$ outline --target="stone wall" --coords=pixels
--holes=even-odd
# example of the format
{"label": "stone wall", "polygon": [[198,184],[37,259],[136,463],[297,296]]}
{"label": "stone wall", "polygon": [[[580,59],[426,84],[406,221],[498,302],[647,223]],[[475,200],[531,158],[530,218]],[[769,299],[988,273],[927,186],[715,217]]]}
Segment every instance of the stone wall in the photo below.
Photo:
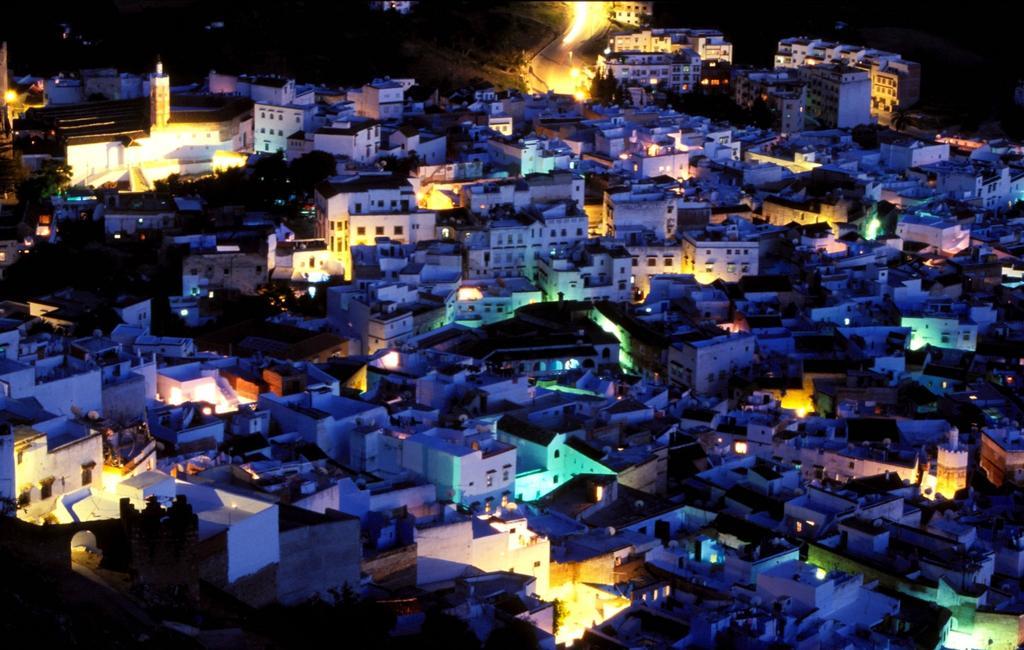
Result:
{"label": "stone wall", "polygon": [[361,564],[360,521],[354,517],[319,524],[299,527],[280,531],[280,560],[277,583],[278,600],[285,605],[298,603],[318,594],[329,597],[330,590],[339,590],[346,584],[355,589],[359,587]]}
{"label": "stone wall", "polygon": [[362,561],[362,573],[368,575],[375,584],[391,588],[405,586],[414,586],[416,582],[417,552],[417,544],[413,543],[408,545],[385,551],[381,551],[370,557],[364,557]]}

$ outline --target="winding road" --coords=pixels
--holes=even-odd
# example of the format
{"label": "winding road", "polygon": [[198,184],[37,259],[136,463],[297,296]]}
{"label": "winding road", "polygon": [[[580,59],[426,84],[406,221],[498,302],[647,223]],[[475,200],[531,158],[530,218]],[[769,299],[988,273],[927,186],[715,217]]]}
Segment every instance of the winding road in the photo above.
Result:
{"label": "winding road", "polygon": [[610,26],[609,17],[610,2],[582,2],[567,2],[571,17],[570,24],[560,37],[554,39],[537,53],[527,66],[526,82],[531,92],[545,92],[549,90],[565,94],[585,93],[588,83],[582,73],[581,65],[593,63],[576,59],[575,52],[580,46],[597,38],[603,38]]}

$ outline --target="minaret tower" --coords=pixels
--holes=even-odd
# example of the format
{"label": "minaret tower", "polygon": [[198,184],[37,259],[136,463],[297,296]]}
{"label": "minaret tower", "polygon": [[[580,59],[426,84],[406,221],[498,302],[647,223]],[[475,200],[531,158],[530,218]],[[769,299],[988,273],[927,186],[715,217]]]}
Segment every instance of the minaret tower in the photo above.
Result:
{"label": "minaret tower", "polygon": [[940,494],[951,500],[957,491],[966,487],[968,482],[968,449],[959,444],[958,431],[957,427],[951,427],[946,444],[938,446],[937,452],[936,495]]}
{"label": "minaret tower", "polygon": [[0,45],[0,201],[6,201],[14,197],[15,179],[19,176],[17,169],[21,164],[15,160],[13,144],[13,132],[11,120],[11,112],[8,104],[7,95],[10,89],[8,77],[8,56],[7,43],[3,41]]}
{"label": "minaret tower", "polygon": [[6,40],[0,44],[0,139],[5,135],[9,129],[9,113],[7,105],[7,94],[9,89],[8,72],[8,53]]}
{"label": "minaret tower", "polygon": [[158,57],[156,64],[155,72],[150,77],[150,106],[151,126],[155,128],[162,128],[168,124],[170,116],[170,101],[169,78],[164,72],[162,63]]}
{"label": "minaret tower", "polygon": [[0,43],[0,104],[6,104],[6,94],[9,88],[8,83],[8,70],[7,47],[6,41]]}

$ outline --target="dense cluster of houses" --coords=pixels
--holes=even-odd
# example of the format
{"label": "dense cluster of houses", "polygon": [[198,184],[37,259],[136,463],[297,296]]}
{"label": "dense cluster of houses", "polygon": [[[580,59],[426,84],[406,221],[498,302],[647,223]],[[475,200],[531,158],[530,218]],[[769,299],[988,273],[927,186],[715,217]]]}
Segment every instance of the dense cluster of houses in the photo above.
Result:
{"label": "dense cluster of houses", "polygon": [[[765,647],[1014,648],[1024,640],[1024,524],[1018,487],[1024,485],[1024,371],[1024,165],[1021,145],[869,128],[918,98],[920,69],[893,53],[805,38],[780,40],[773,70],[732,69],[732,46],[715,30],[639,29],[613,37],[597,64],[630,90],[631,105],[609,106],[557,94],[529,95],[480,83],[445,94],[409,79],[375,79],[357,88],[333,89],[282,78],[211,73],[202,88],[173,89],[160,67],[132,96],[84,104],[69,81],[46,82],[48,105],[21,115],[15,127],[54,139],[73,168],[73,183],[34,230],[1,227],[0,270],[11,266],[34,242],[57,241],[63,221],[101,221],[108,248],[159,240],[160,261],[181,275],[181,294],[168,297],[71,290],[0,302],[0,492],[17,518],[66,532],[73,559],[127,571],[144,605],[195,605],[200,581],[251,607],[335,598],[345,586],[375,600],[403,603],[394,634],[415,634],[429,605],[464,619],[481,639],[515,618],[531,624],[542,647]],[[153,182],[170,172],[203,172],[281,151],[290,162],[316,150],[336,156],[337,168],[309,197],[314,236],[302,238],[272,214],[212,211],[201,198],[157,191]],[[771,130],[679,113],[659,101],[659,88],[719,89],[743,105],[765,102],[776,120]],[[256,293],[271,282],[327,302],[317,318],[285,310],[264,321],[221,324],[222,300]],[[154,332],[154,308],[170,315],[203,332],[186,338]],[[414,158],[408,175],[384,171],[378,161]],[[116,315],[111,327],[89,331],[99,312]],[[213,216],[214,228],[193,229],[196,215]]]}

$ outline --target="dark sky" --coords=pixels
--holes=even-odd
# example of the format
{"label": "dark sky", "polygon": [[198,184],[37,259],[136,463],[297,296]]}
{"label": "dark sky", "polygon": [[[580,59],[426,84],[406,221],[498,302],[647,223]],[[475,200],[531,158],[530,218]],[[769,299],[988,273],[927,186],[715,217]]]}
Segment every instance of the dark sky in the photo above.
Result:
{"label": "dark sky", "polygon": [[[41,74],[90,66],[115,66],[124,71],[148,71],[158,53],[177,82],[197,79],[213,68],[229,71],[278,72],[309,80],[344,83],[389,73],[401,74],[403,65],[401,23],[384,23],[359,0],[252,0],[237,2],[218,0],[95,0],[66,2],[38,1],[10,3],[0,24],[0,37],[10,41],[13,70]],[[721,28],[734,44],[737,63],[770,65],[775,43],[781,37],[793,35],[821,36],[892,49],[922,63],[924,101],[962,111],[996,113],[1007,103],[1024,61],[1019,52],[1016,19],[1000,20],[989,11],[949,11],[945,4],[930,2],[783,2],[733,3],[658,2],[655,11],[657,24]],[[474,4],[427,1],[420,3],[443,22],[446,14],[474,11]],[[225,29],[208,30],[204,27],[213,20],[224,20]],[[60,38],[62,21],[71,26],[70,39]],[[839,20],[847,26],[836,30]]]}

